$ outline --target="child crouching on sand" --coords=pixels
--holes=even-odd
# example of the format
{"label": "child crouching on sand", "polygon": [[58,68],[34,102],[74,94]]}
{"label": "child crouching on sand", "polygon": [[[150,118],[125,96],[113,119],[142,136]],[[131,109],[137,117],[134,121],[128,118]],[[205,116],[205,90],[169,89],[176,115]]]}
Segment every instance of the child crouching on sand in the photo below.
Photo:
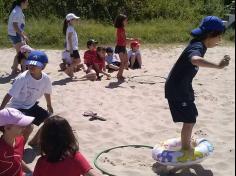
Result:
{"label": "child crouching on sand", "polygon": [[31,169],[26,165],[22,159],[23,157],[24,148],[26,141],[22,133],[25,127],[29,125],[34,121],[34,117],[26,116],[18,110],[10,108],[0,110],[0,127],[3,134],[0,139],[0,175],[5,176],[25,176],[24,172],[27,173],[32,173]]}
{"label": "child crouching on sand", "polygon": [[142,67],[142,58],[141,53],[139,47],[140,49],[140,43],[138,41],[135,41],[131,42],[131,49],[128,53],[128,58],[130,63],[129,67],[132,69],[141,69]]}
{"label": "child crouching on sand", "polygon": [[18,62],[21,66],[21,72],[23,72],[27,70],[26,63],[25,65],[26,60],[31,52],[35,50],[28,45],[23,45],[20,49],[20,51],[17,56]]}
{"label": "child crouching on sand", "polygon": [[[15,80],[11,88],[4,98],[0,107],[0,110],[5,108],[9,102],[9,107],[14,108],[19,110],[26,115],[35,117],[33,124],[38,126],[53,113],[53,110],[51,102],[52,86],[51,81],[47,74],[43,72],[48,62],[48,57],[44,52],[40,51],[32,51],[27,59],[26,65],[27,65],[29,70],[19,75]],[[40,129],[29,143],[30,146],[34,147],[38,145],[39,141]],[[33,125],[29,125],[23,131],[25,138],[26,143],[28,139],[33,130]],[[47,104],[47,111],[38,105],[39,104],[38,100],[44,96]]]}
{"label": "child crouching on sand", "polygon": [[97,77],[98,81],[99,80],[101,79],[100,74],[100,73],[108,77],[106,78],[109,79],[111,78],[111,75],[108,73],[106,71],[105,56],[106,58],[106,48],[102,47],[98,47],[97,50],[97,56],[93,61],[93,69],[95,70]]}
{"label": "child crouching on sand", "polygon": [[220,18],[213,16],[207,16],[203,21],[200,27],[192,31],[193,40],[190,43],[186,49],[185,49],[170,73],[165,86],[165,96],[168,100],[170,109],[173,119],[175,123],[179,122],[183,123],[183,126],[181,134],[182,144],[182,149],[185,153],[183,160],[189,156],[194,158],[194,146],[191,145],[191,141],[192,133],[198,115],[198,111],[194,101],[195,99],[194,91],[192,86],[192,82],[194,78],[198,72],[200,67],[205,67],[209,68],[222,69],[229,65],[230,57],[226,56],[217,64],[212,63],[204,59],[204,55],[206,54],[208,48],[212,48],[217,46],[221,39],[222,35],[225,31],[225,27],[222,20]]}
{"label": "child crouching on sand", "polygon": [[113,48],[109,47],[106,49],[107,56],[106,57],[106,61],[108,65],[108,70],[111,71],[118,71],[120,67],[121,63],[118,55],[116,54],[114,54],[114,52]]}
{"label": "child crouching on sand", "polygon": [[75,136],[71,127],[67,120],[59,116],[54,116],[48,119],[47,119],[45,123],[42,128],[40,144],[41,148],[42,157],[38,161],[35,168],[33,176],[67,176],[65,175],[72,176],[99,176],[84,157],[79,151],[79,146]]}

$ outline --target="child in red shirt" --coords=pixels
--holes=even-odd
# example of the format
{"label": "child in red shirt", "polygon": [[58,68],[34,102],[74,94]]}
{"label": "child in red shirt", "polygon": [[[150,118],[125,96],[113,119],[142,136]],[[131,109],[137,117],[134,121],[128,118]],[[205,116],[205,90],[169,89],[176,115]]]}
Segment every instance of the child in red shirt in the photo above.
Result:
{"label": "child in red shirt", "polygon": [[89,50],[87,50],[84,54],[84,64],[86,64],[88,68],[92,66],[92,62],[93,60],[96,56],[97,55],[96,50],[96,45],[99,43],[93,39],[91,39],[87,42],[87,46]]}
{"label": "child in red shirt", "polygon": [[125,27],[128,23],[128,17],[125,15],[121,14],[119,15],[118,15],[115,21],[115,28],[117,28],[116,41],[116,46],[115,53],[120,55],[119,56],[121,61],[121,65],[119,71],[117,75],[117,78],[120,80],[124,80],[123,73],[125,68],[128,68],[128,57],[126,48],[127,42],[130,42],[134,40],[135,39],[130,39],[126,37],[126,34]]}
{"label": "child in red shirt", "polygon": [[25,141],[24,137],[21,135],[23,131],[24,128],[32,123],[34,119],[34,117],[25,116],[19,111],[15,109],[9,108],[0,111],[0,124],[1,130],[3,134],[0,139],[0,175],[5,176],[24,176],[23,170],[25,172],[31,173],[31,171],[22,160],[23,156]]}
{"label": "child in red shirt", "polygon": [[67,120],[59,116],[55,116],[48,119],[45,123],[42,128],[41,139],[41,147],[42,157],[38,161],[34,171],[34,176],[82,176],[99,176],[92,168],[88,162],[79,151],[78,143],[72,129]]}
{"label": "child in red shirt", "polygon": [[97,75],[97,78],[98,80],[102,78],[99,75],[100,73],[108,77],[106,78],[109,79],[111,78],[111,75],[110,74],[106,72],[106,66],[105,62],[106,52],[106,48],[102,47],[98,47],[97,50],[97,56],[93,61],[93,68],[95,71]]}

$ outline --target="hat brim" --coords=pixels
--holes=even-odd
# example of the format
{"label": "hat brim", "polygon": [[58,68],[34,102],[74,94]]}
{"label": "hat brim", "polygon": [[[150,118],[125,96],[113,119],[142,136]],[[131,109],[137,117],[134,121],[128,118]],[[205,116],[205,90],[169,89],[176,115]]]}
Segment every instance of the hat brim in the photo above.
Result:
{"label": "hat brim", "polygon": [[27,116],[23,114],[22,115],[22,119],[19,121],[18,122],[16,125],[23,127],[28,126],[33,123],[33,122],[35,118],[36,117]]}
{"label": "hat brim", "polygon": [[32,65],[40,68],[44,68],[44,64],[40,62],[36,61],[28,60],[28,62],[27,60],[25,64],[28,65]]}
{"label": "hat brim", "polygon": [[201,28],[197,28],[193,30],[192,30],[191,34],[195,36],[198,36],[203,34],[203,30]]}

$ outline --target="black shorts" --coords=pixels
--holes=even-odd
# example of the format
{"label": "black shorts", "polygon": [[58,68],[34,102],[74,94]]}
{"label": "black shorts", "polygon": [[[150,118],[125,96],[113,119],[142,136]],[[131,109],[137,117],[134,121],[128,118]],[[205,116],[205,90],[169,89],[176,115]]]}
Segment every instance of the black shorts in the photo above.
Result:
{"label": "black shorts", "polygon": [[39,126],[48,118],[50,117],[50,116],[49,112],[39,106],[37,102],[34,106],[29,109],[19,109],[22,113],[28,116],[36,117],[35,118],[35,120],[33,122],[34,125]]}
{"label": "black shorts", "polygon": [[116,46],[115,51],[116,54],[124,53],[125,55],[127,52],[126,47],[124,46]]}
{"label": "black shorts", "polygon": [[74,50],[72,54],[71,55],[72,58],[75,59],[80,59],[80,55],[78,50]]}
{"label": "black shorts", "polygon": [[190,123],[196,123],[196,120],[198,115],[198,111],[196,106],[194,102],[192,101],[187,102],[175,101],[168,100],[169,105],[173,120],[176,124],[177,122]]}

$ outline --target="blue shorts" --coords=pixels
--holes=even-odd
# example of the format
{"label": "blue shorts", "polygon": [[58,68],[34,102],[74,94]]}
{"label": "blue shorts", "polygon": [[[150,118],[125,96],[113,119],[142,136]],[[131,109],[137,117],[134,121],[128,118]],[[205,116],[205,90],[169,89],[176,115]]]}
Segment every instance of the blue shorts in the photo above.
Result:
{"label": "blue shorts", "polygon": [[9,37],[13,44],[21,43],[23,41],[21,36],[17,33],[16,36],[13,36],[9,35]]}

